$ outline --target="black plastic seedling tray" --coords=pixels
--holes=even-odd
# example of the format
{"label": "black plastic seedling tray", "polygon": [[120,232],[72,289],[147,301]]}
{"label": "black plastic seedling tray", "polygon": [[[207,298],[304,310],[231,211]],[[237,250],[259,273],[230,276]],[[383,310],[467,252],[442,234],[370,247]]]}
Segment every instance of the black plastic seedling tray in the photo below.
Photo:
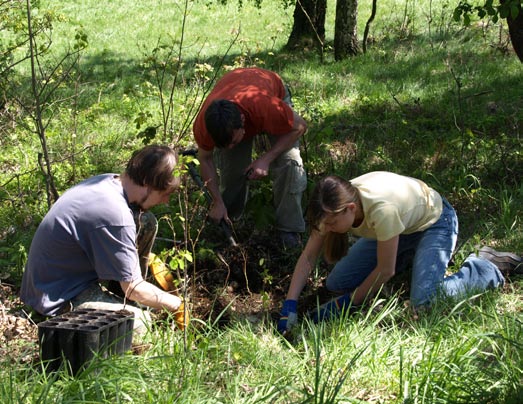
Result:
{"label": "black plastic seedling tray", "polygon": [[68,366],[74,375],[95,356],[104,357],[121,354],[131,349],[134,320],[134,313],[126,310],[115,311],[91,309],[82,309],[73,311],[47,320],[38,324],[38,332],[41,356],[47,371],[53,371],[58,369],[64,360],[68,362]]}

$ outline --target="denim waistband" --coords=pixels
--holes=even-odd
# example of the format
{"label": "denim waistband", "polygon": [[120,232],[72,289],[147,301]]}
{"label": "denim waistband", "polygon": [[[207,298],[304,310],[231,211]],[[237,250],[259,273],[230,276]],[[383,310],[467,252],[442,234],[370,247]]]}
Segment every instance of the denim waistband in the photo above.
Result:
{"label": "denim waistband", "polygon": [[441,197],[443,206],[444,206],[453,210],[454,210],[453,206],[451,205],[445,197]]}

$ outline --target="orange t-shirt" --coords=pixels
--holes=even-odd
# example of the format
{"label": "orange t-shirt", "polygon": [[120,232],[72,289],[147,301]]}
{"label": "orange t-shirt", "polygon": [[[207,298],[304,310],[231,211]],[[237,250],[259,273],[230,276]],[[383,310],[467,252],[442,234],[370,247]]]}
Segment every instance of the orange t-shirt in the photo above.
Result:
{"label": "orange t-shirt", "polygon": [[273,135],[282,135],[290,132],[294,124],[293,111],[290,106],[283,101],[285,90],[281,78],[274,72],[259,68],[240,68],[227,73],[219,80],[204,102],[200,111],[197,116],[193,125],[193,131],[196,142],[200,148],[209,151],[215,147],[214,142],[206,128],[204,116],[208,105],[213,101],[219,99],[226,99],[236,104],[245,118],[245,139],[261,133],[267,133]]}

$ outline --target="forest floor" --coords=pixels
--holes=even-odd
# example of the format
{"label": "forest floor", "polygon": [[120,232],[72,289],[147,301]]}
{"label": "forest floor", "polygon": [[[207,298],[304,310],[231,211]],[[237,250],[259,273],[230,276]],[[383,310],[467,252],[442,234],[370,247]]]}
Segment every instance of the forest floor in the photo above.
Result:
{"label": "forest floor", "polygon": [[[274,231],[253,231],[250,226],[244,226],[234,235],[238,245],[234,246],[224,243],[224,239],[217,226],[208,225],[199,236],[208,245],[212,245],[213,254],[196,254],[197,260],[186,276],[186,297],[189,303],[191,318],[223,327],[233,321],[248,321],[256,325],[263,321],[276,323],[282,303],[285,297],[296,262],[302,248],[284,249],[277,235]],[[0,355],[24,362],[32,362],[38,359],[38,326],[28,310],[19,299],[19,286],[8,277],[0,280]],[[324,301],[331,297],[323,285],[323,277],[315,277],[315,286],[311,281],[300,299],[300,310],[304,312],[316,306],[318,299]]]}
{"label": "forest floor", "polygon": [[[301,248],[285,249],[275,231],[255,230],[252,223],[237,226],[234,236],[238,245],[234,246],[227,244],[219,227],[211,224],[206,225],[199,237],[205,247],[212,246],[212,253],[202,253],[202,249],[197,249],[196,261],[185,274],[185,296],[188,302],[191,319],[202,320],[191,322],[191,326],[198,327],[203,323],[222,327],[237,321],[247,321],[253,324],[276,324]],[[38,329],[37,322],[31,318],[29,311],[19,299],[19,286],[3,274],[0,280],[0,355],[5,358],[11,358],[15,361],[33,363],[39,359]],[[311,274],[309,280],[300,297],[298,315],[302,315],[335,296],[325,289],[325,278],[328,271],[326,262],[320,261],[315,274]],[[406,305],[408,297],[408,270],[395,276],[381,292],[381,298],[397,293]],[[159,325],[164,324],[165,316],[158,315]],[[139,353],[143,347],[137,347],[134,352]],[[155,247],[162,248],[159,242]]]}

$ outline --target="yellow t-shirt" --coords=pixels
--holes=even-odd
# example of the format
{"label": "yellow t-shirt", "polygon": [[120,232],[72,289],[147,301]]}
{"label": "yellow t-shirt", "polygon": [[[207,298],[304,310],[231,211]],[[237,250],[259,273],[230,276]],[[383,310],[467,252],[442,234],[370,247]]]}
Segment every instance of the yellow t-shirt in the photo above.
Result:
{"label": "yellow t-shirt", "polygon": [[429,187],[423,181],[393,173],[377,171],[368,173],[353,179],[351,183],[358,189],[360,196],[364,213],[364,220],[359,227],[351,229],[351,233],[357,236],[375,239],[379,241],[386,241],[399,234],[409,234],[427,229],[439,219],[442,211],[442,199],[438,192]]}

